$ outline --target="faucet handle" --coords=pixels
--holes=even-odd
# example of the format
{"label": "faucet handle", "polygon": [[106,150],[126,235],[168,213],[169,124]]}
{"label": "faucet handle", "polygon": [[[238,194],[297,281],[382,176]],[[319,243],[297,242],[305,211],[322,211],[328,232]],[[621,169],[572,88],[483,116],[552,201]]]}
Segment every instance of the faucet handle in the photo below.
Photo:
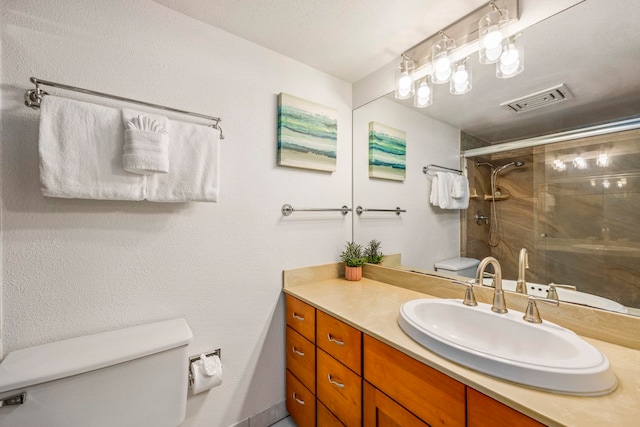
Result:
{"label": "faucet handle", "polygon": [[558,294],[557,293],[556,288],[560,288],[567,289],[575,291],[577,290],[576,286],[571,285],[567,285],[551,283],[550,282],[546,297],[549,299],[553,299],[557,301],[559,300]]}
{"label": "faucet handle", "polygon": [[464,299],[463,304],[469,306],[476,306],[478,305],[473,291],[473,287],[475,280],[472,279],[467,282],[455,280],[454,279],[453,283],[460,284],[466,286],[465,296]]}
{"label": "faucet handle", "polygon": [[538,324],[542,322],[536,303],[538,301],[556,305],[556,306],[560,305],[558,300],[539,297],[533,296],[529,296],[528,303],[523,319],[528,322]]}

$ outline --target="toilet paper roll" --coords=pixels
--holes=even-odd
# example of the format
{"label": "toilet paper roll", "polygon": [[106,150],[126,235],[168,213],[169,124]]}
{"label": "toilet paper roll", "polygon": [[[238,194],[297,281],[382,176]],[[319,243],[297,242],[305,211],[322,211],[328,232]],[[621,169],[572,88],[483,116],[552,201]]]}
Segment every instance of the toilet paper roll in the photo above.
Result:
{"label": "toilet paper roll", "polygon": [[222,382],[222,365],[219,356],[213,355],[208,357],[202,354],[199,359],[191,363],[191,370],[193,379],[192,388],[193,394],[197,394],[208,390],[221,384]]}

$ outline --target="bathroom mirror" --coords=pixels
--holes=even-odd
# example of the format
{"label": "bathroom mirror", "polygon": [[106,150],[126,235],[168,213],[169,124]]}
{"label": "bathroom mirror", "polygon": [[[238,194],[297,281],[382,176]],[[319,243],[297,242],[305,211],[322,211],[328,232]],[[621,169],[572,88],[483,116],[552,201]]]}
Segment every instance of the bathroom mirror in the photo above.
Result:
{"label": "bathroom mirror", "polygon": [[[640,314],[640,217],[640,130],[473,157],[460,163],[460,151],[579,128],[640,115],[640,80],[639,11],[632,0],[623,0],[614,9],[599,2],[582,2],[525,30],[521,37],[525,50],[525,72],[511,79],[497,79],[494,66],[478,64],[477,54],[471,57],[473,68],[473,89],[465,95],[450,95],[448,85],[434,85],[433,105],[424,109],[413,108],[412,100],[397,101],[392,93],[353,110],[353,206],[406,209],[407,213],[368,212],[354,216],[354,239],[362,244],[373,238],[382,240],[385,253],[402,253],[402,266],[429,271],[436,261],[456,255],[459,246],[467,256],[480,259],[491,254],[501,262],[506,279],[516,280],[520,248],[527,247],[530,267],[526,272],[527,281],[541,284],[539,292],[547,291],[549,282],[574,285],[586,299],[575,302],[592,305],[589,295],[624,304],[629,314]],[[406,177],[403,183],[368,177],[368,135],[370,122],[378,122],[406,132]],[[445,211],[428,204],[432,178],[421,170],[430,163],[460,170],[466,166],[473,195],[468,209]],[[516,114],[499,104],[564,84],[568,98],[557,103]],[[489,244],[490,224],[498,217],[498,243]],[[498,197],[491,187],[491,175],[496,172]],[[601,36],[613,31],[617,34],[613,41]],[[589,165],[584,169],[574,159],[581,158]],[[619,312],[616,306],[594,305]],[[562,289],[557,292],[561,295],[572,291]],[[477,167],[477,162],[492,164]]]}

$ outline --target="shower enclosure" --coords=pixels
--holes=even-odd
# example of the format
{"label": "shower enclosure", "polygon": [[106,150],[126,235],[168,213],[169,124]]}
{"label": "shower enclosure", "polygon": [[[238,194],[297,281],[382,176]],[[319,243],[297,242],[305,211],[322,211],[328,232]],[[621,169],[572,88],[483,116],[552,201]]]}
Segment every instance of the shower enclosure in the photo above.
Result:
{"label": "shower enclosure", "polygon": [[[527,272],[527,281],[544,284],[555,283],[575,285],[579,290],[617,301],[628,307],[640,309],[640,130],[631,130],[617,133],[554,143],[467,159],[472,197],[463,227],[463,246],[466,256],[477,258],[493,256],[500,260],[505,278],[517,278],[518,255],[521,248],[528,248],[530,268]],[[486,223],[477,219],[478,215],[488,217]]]}

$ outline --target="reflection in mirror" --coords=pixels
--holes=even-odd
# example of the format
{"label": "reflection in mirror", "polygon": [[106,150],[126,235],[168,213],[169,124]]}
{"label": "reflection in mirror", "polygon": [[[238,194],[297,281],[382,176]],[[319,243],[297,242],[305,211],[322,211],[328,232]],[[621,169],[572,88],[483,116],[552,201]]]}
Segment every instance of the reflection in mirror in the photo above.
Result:
{"label": "reflection in mirror", "polygon": [[[373,238],[382,240],[384,253],[401,253],[401,268],[432,273],[437,261],[461,255],[479,259],[492,255],[502,263],[506,290],[518,277],[518,253],[524,246],[529,252],[530,268],[525,271],[529,294],[546,296],[551,282],[576,286],[577,290],[557,289],[559,299],[640,316],[640,131],[636,130],[485,155],[458,163],[460,151],[518,139],[533,137],[639,115],[640,86],[635,69],[640,69],[638,11],[631,0],[623,0],[617,13],[599,2],[583,2],[528,29],[524,34],[527,50],[527,69],[507,84],[483,75],[479,65],[474,64],[474,89],[468,94],[454,97],[435,85],[433,105],[418,112],[409,102],[397,101],[389,94],[353,111],[353,206],[408,209],[403,215],[386,214],[354,216],[354,240],[365,243]],[[406,181],[392,182],[368,177],[368,126],[372,120],[407,132]],[[472,196],[467,210],[443,210],[428,203],[433,178],[422,173],[422,167],[430,163],[458,169],[466,167]],[[498,104],[559,83],[567,83],[573,98],[551,106],[512,115]],[[593,36],[606,33],[605,22],[620,29],[628,43],[608,43]],[[602,54],[604,48],[608,58],[618,58],[616,67],[591,62]],[[552,41],[566,41],[566,48]],[[556,38],[560,28],[565,36]],[[490,229],[494,239],[489,243]]]}

